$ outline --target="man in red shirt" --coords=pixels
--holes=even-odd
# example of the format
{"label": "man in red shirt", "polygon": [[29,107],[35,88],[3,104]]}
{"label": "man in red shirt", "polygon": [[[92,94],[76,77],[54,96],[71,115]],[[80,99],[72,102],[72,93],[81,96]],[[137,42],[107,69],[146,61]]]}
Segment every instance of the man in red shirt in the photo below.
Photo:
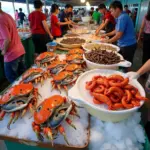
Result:
{"label": "man in red shirt", "polygon": [[103,20],[101,24],[96,31],[96,35],[98,35],[100,31],[101,30],[105,30],[106,32],[107,33],[108,33],[114,30],[115,26],[115,19],[114,18],[108,10],[107,10],[105,5],[104,4],[100,4],[99,6],[99,10],[103,15]]}
{"label": "man in red shirt", "polygon": [[42,11],[43,3],[41,1],[37,0],[35,0],[34,3],[35,11],[33,11],[33,12],[29,14],[29,18],[30,26],[32,34],[32,38],[35,48],[35,52],[39,54],[45,51],[47,51],[46,44],[51,40],[49,39],[53,39],[53,37],[50,32],[49,28],[46,21],[46,17],[44,13],[42,13]]}

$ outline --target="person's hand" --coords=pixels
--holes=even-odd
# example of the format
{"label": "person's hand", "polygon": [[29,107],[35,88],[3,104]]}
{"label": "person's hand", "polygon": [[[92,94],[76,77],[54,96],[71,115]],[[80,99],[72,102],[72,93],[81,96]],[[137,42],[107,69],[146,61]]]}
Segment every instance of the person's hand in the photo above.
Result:
{"label": "person's hand", "polygon": [[138,37],[137,42],[138,44],[140,41],[140,37]]}
{"label": "person's hand", "polygon": [[71,25],[72,23],[71,19],[69,22],[68,20],[68,24]]}
{"label": "person's hand", "polygon": [[102,33],[101,38],[106,38],[107,34],[103,34]]}
{"label": "person's hand", "polygon": [[5,56],[4,55],[7,53],[3,50],[2,50],[1,55]]}
{"label": "person's hand", "polygon": [[101,43],[112,43],[108,40],[110,39],[108,39],[101,40]]}
{"label": "person's hand", "polygon": [[96,30],[95,33],[96,36],[98,36],[99,32],[99,30]]}
{"label": "person's hand", "polygon": [[137,79],[141,76],[136,72],[128,72],[127,75],[130,79]]}
{"label": "person's hand", "polygon": [[51,35],[50,34],[50,38],[53,40],[54,37]]}

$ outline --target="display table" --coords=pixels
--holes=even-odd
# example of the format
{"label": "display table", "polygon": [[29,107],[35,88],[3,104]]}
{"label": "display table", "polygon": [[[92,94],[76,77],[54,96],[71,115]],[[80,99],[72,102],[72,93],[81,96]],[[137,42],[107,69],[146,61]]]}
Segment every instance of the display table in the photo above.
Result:
{"label": "display table", "polygon": [[28,38],[24,40],[22,40],[22,43],[24,47],[26,52],[25,57],[25,63],[27,68],[31,67],[31,66],[34,62],[34,53],[35,51],[32,39],[30,36],[29,38]]}

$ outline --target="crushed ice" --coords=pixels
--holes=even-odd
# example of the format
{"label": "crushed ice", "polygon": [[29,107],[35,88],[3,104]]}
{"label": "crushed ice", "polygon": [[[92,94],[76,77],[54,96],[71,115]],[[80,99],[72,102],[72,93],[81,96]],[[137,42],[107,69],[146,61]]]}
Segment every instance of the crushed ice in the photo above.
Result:
{"label": "crushed ice", "polygon": [[137,112],[136,112],[129,118],[128,119],[121,122],[115,123],[109,122],[105,122],[95,119],[97,118],[92,117],[91,120],[91,134],[89,148],[91,150],[143,150],[143,145],[145,142],[145,133],[142,126],[140,125],[141,117],[141,113]]}

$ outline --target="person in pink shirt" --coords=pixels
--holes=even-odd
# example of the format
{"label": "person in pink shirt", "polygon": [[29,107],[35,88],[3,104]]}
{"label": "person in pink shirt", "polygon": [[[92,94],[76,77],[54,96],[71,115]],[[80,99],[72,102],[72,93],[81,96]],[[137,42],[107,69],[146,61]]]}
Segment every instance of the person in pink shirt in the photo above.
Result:
{"label": "person in pink shirt", "polygon": [[15,19],[17,27],[18,27],[19,20],[18,11],[17,9],[15,12]]}
{"label": "person in pink shirt", "polygon": [[143,57],[142,62],[143,64],[148,60],[150,59],[150,52],[149,48],[150,42],[150,8],[147,13],[144,17],[141,25],[138,38],[138,42],[140,41],[141,37],[142,33],[143,35]]}
{"label": "person in pink shirt", "polygon": [[12,17],[8,14],[2,11],[1,6],[1,2],[0,5],[0,47],[1,53],[4,57],[4,68],[6,77],[10,83],[11,83],[25,71],[25,67],[24,58],[25,51],[20,39],[20,37],[19,37],[15,22]]}

